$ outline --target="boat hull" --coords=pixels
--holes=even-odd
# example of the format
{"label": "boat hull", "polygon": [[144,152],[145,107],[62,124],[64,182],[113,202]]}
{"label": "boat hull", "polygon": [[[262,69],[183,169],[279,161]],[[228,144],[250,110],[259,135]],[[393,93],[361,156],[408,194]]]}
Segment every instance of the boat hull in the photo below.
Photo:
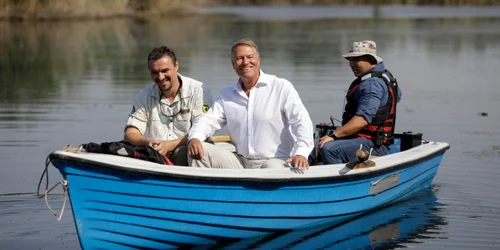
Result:
{"label": "boat hull", "polygon": [[314,173],[316,167],[312,167],[309,171],[274,178],[260,179],[251,177],[205,176],[180,175],[167,172],[156,173],[119,168],[86,160],[75,160],[77,156],[67,157],[68,153],[53,153],[51,157],[52,163],[57,167],[68,182],[69,192],[75,223],[82,248],[86,249],[103,248],[108,249],[121,248],[162,249],[179,247],[189,245],[199,245],[228,240],[255,237],[275,232],[298,229],[326,223],[333,225],[388,204],[402,199],[430,185],[437,172],[445,150],[450,146],[441,145],[440,149],[405,164],[397,164],[376,170],[360,170],[359,173],[339,174],[342,170],[341,166],[331,167],[332,175],[326,175],[328,166],[322,166],[321,174],[308,176],[308,172]]}

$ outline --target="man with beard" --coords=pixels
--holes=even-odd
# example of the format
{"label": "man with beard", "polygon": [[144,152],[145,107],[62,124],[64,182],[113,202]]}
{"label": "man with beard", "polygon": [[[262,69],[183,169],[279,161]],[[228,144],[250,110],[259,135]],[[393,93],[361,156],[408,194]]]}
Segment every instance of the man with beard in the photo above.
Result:
{"label": "man with beard", "polygon": [[187,133],[196,120],[205,112],[212,103],[210,92],[201,82],[182,75],[178,73],[179,63],[173,50],[165,46],[161,46],[152,50],[148,56],[148,66],[153,83],[138,93],[134,102],[133,107],[126,124],[124,139],[137,146],[149,145],[160,153],[169,157],[175,165],[182,165],[187,166]]}
{"label": "man with beard", "polygon": [[[346,98],[346,104],[342,120],[342,125],[321,138],[317,148],[324,164],[337,164],[357,161],[356,151],[362,145],[365,150],[373,149],[372,155],[379,156],[388,154],[389,146],[393,136],[396,117],[396,107],[401,97],[401,92],[396,80],[390,72],[386,70],[382,59],[376,55],[376,44],[372,41],[360,41],[354,42],[349,52],[343,55],[349,62],[350,67],[357,78],[350,86]],[[309,157],[309,161],[312,165],[317,160],[315,151]]]}
{"label": "man with beard", "polygon": [[[256,44],[250,40],[240,40],[231,48],[231,60],[233,68],[239,77],[238,81],[222,90],[219,97],[208,112],[189,130],[189,142],[188,147],[189,157],[189,164],[193,167],[216,168],[284,168],[291,164],[300,169],[305,169],[309,167],[307,157],[313,148],[313,126],[309,115],[293,85],[285,79],[264,73],[260,68],[260,55]],[[236,149],[236,154],[203,141],[226,124],[230,138]]]}

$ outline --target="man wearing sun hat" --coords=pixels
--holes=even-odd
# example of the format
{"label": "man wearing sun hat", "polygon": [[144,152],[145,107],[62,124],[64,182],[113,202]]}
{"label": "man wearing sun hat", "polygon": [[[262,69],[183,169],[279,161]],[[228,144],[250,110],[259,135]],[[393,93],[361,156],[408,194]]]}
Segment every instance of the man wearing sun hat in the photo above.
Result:
{"label": "man wearing sun hat", "polygon": [[[385,67],[383,59],[376,55],[376,45],[375,41],[364,40],[353,43],[348,53],[342,56],[348,60],[352,71],[357,78],[352,82],[346,96],[346,104],[342,119],[342,125],[319,139],[318,150],[324,164],[337,164],[357,161],[356,151],[362,144],[365,151],[373,148],[372,155],[380,156],[388,154],[389,150],[388,146],[392,141],[396,117],[396,107],[401,97],[401,92],[395,78]],[[315,151],[308,157],[311,164],[317,160]]]}

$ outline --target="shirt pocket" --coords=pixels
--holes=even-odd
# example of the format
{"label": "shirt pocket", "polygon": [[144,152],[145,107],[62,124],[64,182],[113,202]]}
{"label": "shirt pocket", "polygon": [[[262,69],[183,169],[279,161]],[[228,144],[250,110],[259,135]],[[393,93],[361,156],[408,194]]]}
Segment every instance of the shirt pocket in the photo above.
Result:
{"label": "shirt pocket", "polygon": [[157,116],[153,116],[151,120],[151,124],[149,128],[150,136],[151,138],[156,139],[165,140],[166,138],[165,134],[166,134],[167,127],[168,123],[164,121],[167,118],[161,119],[160,116],[156,115]]}
{"label": "shirt pocket", "polygon": [[191,127],[191,112],[186,112],[188,113],[180,114],[178,115],[175,120],[174,124],[175,130],[176,130],[185,134],[188,132]]}

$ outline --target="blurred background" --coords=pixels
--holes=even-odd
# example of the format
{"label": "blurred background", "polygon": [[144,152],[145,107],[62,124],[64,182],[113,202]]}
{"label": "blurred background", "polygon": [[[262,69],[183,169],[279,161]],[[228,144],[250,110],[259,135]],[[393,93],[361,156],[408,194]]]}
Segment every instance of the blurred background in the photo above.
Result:
{"label": "blurred background", "polygon": [[[259,47],[263,72],[289,79],[298,91],[314,123],[329,121],[330,116],[341,118],[345,92],[354,77],[343,55],[354,41],[367,39],[377,41],[377,53],[398,79],[404,95],[398,107],[397,132],[410,131],[423,133],[424,139],[449,142],[452,148],[447,152],[431,189],[414,199],[379,212],[393,217],[379,216],[380,221],[365,220],[354,222],[369,227],[363,231],[353,229],[343,238],[337,238],[334,229],[322,229],[314,235],[325,235],[307,248],[354,249],[394,249],[410,247],[416,249],[498,249],[500,224],[499,168],[500,156],[500,88],[497,71],[500,64],[500,0],[382,0],[378,1],[348,0],[246,0],[184,0],[0,0],[0,224],[0,249],[74,249],[79,247],[71,211],[67,205],[62,221],[58,221],[45,207],[45,202],[36,198],[35,192],[48,154],[66,145],[120,140],[136,94],[151,82],[147,66],[147,55],[155,46],[166,45],[174,49],[180,62],[180,73],[204,82],[211,88],[214,100],[222,88],[236,81],[237,77],[230,64],[230,46],[241,38],[252,38]],[[388,225],[399,234],[390,234],[384,239],[365,241],[382,225]],[[63,197],[57,188],[48,202],[56,209],[61,209]],[[51,185],[62,179],[55,168],[49,168]],[[294,240],[305,242],[311,236],[304,232]],[[275,248],[288,248],[293,245],[283,244],[271,245]],[[268,246],[263,243],[253,248],[264,248]]]}

